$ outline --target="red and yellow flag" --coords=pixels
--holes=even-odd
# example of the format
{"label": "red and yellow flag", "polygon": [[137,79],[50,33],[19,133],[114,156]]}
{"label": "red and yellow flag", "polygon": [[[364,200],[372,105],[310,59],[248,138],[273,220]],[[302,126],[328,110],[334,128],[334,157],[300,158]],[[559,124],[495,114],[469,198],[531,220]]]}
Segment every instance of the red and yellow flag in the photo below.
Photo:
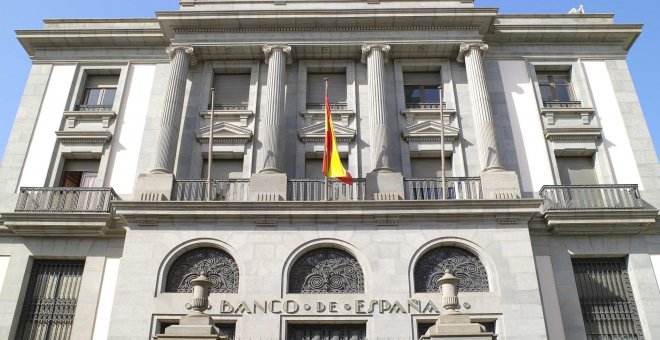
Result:
{"label": "red and yellow flag", "polygon": [[353,179],[348,171],[342,166],[337,147],[336,139],[334,131],[330,106],[328,96],[326,91],[325,100],[325,140],[324,147],[323,172],[327,178],[335,178],[339,181],[351,185],[353,184]]}

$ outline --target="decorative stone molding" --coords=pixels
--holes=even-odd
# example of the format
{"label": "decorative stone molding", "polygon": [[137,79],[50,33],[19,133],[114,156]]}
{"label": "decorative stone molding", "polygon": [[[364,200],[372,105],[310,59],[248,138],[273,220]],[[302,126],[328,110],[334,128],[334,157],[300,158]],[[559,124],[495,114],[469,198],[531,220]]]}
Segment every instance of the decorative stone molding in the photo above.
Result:
{"label": "decorative stone molding", "polygon": [[[250,141],[253,135],[251,130],[228,123],[224,122],[214,124],[213,131],[213,139],[214,143],[239,144],[245,144]],[[197,141],[203,144],[208,144],[210,126],[206,126],[196,130],[196,137]]]}
{"label": "decorative stone molding", "polygon": [[[400,216],[398,215],[375,215],[374,218],[378,226],[396,226],[399,224],[399,220]],[[390,199],[394,201],[395,198]]]}
{"label": "decorative stone molding", "polygon": [[262,49],[264,53],[265,61],[268,64],[273,51],[277,50],[281,50],[286,56],[286,60],[287,64],[291,64],[292,62],[291,54],[292,50],[292,47],[288,45],[263,45]]}
{"label": "decorative stone molding", "polygon": [[489,45],[485,43],[481,42],[478,42],[474,43],[461,43],[460,47],[459,48],[459,55],[458,53],[457,61],[461,63],[465,62],[465,58],[466,54],[471,50],[469,49],[480,49],[481,51],[485,51],[489,49]]}
{"label": "decorative stone molding", "polygon": [[57,131],[55,133],[59,141],[63,144],[94,145],[104,144],[109,141],[110,141],[112,137],[112,133],[105,131]]}
{"label": "decorative stone molding", "polygon": [[168,46],[165,51],[170,59],[171,60],[175,58],[176,52],[181,51],[189,55],[190,56],[189,61],[191,65],[195,65],[197,63],[197,59],[196,57],[194,48],[191,46]]}
{"label": "decorative stone molding", "polygon": [[[215,121],[226,121],[237,122],[239,126],[243,127],[247,127],[249,119],[254,116],[254,112],[251,110],[214,110]],[[206,110],[198,112],[201,117],[210,122],[211,110]]]}
{"label": "decorative stone molding", "polygon": [[101,123],[101,128],[109,128],[111,120],[117,116],[116,112],[109,110],[111,111],[65,111],[64,114],[66,121],[65,127],[68,129],[75,129],[78,123],[84,121],[94,123]]}
{"label": "decorative stone molding", "polygon": [[[404,140],[408,142],[415,141],[434,141],[441,142],[442,125],[435,121],[427,121],[420,123],[408,127],[402,130],[401,134]],[[459,129],[452,126],[445,125],[444,128],[445,141],[451,142],[458,139],[459,133]]]}
{"label": "decorative stone molding", "polygon": [[[315,124],[299,129],[298,134],[301,141],[305,143],[323,143],[325,139],[325,122]],[[338,143],[347,143],[351,142],[355,139],[356,135],[356,131],[348,127],[336,124],[332,124],[334,129],[336,138]]]}
{"label": "decorative stone molding", "polygon": [[363,63],[367,63],[367,60],[369,55],[373,50],[374,49],[379,49],[383,54],[383,58],[385,63],[389,62],[388,61],[389,51],[391,50],[391,46],[387,44],[379,43],[377,44],[363,44],[361,47],[362,55],[361,62]]}

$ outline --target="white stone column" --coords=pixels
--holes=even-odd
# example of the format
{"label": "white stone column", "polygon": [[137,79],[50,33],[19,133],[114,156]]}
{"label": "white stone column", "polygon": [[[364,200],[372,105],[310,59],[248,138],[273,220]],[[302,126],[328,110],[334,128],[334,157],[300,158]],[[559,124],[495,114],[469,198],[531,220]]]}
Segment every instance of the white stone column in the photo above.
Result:
{"label": "white stone column", "polygon": [[368,74],[368,81],[369,115],[371,131],[370,144],[371,167],[373,172],[386,171],[391,171],[391,164],[390,145],[387,134],[388,122],[389,118],[386,111],[384,81],[385,76],[384,67],[386,60],[386,54],[390,49],[390,45],[380,44],[364,44],[361,48],[363,56],[363,63],[366,59]]}
{"label": "white stone column", "polygon": [[164,102],[159,134],[156,147],[156,158],[151,173],[173,173],[175,155],[182,111],[188,70],[194,52],[193,48],[189,46],[170,46],[166,50],[171,60],[171,66],[167,88]]}
{"label": "white stone column", "polygon": [[484,43],[461,44],[458,59],[459,62],[465,62],[466,66],[472,111],[475,118],[475,127],[477,140],[477,144],[482,172],[493,170],[501,170],[502,168],[500,160],[492,114],[492,110],[488,90],[486,83],[482,52],[488,49],[488,45]]}
{"label": "white stone column", "polygon": [[283,138],[284,115],[286,70],[286,66],[288,55],[291,51],[291,47],[286,45],[265,45],[263,49],[268,67],[267,79],[266,100],[262,103],[261,118],[263,122],[260,134],[263,150],[263,163],[261,164],[259,173],[282,173],[284,157]]}

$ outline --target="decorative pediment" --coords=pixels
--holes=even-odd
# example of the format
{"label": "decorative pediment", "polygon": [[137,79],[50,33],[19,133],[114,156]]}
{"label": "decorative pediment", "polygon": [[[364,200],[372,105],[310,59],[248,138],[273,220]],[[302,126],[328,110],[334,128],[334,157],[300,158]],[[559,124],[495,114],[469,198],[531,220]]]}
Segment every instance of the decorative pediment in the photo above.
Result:
{"label": "decorative pediment", "polygon": [[599,127],[547,127],[544,132],[547,139],[551,141],[598,141],[601,137],[601,133],[602,129]]}
{"label": "decorative pediment", "polygon": [[[299,129],[298,133],[300,140],[306,143],[320,143],[324,142],[325,134],[325,123],[321,122]],[[333,126],[337,142],[342,143],[346,143],[350,142],[354,140],[356,135],[356,131],[355,130],[345,126],[336,124],[333,124]]]}
{"label": "decorative pediment", "polygon": [[[402,136],[407,142],[414,141],[441,141],[442,130],[442,126],[439,122],[433,121],[427,121],[407,127],[401,131]],[[459,135],[459,129],[449,125],[444,126],[445,141],[453,141],[457,139]]]}
{"label": "decorative pediment", "polygon": [[[248,142],[252,137],[252,131],[248,129],[234,125],[234,124],[223,122],[215,123],[213,127],[213,139],[214,143],[244,144]],[[206,126],[201,128],[196,131],[196,137],[199,142],[207,145],[209,137],[210,127]]]}

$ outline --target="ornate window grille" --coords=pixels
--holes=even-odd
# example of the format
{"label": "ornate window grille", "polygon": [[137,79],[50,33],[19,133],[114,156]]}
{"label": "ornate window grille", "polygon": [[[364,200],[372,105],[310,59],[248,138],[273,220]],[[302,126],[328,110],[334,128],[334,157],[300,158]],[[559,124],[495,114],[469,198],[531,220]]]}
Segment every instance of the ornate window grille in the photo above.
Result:
{"label": "ornate window grille", "polygon": [[289,293],[317,294],[344,293],[364,293],[364,277],[362,269],[357,260],[352,256],[346,252],[335,248],[320,248],[308,252],[301,256],[292,266],[289,276]]}
{"label": "ornate window grille", "polygon": [[450,269],[455,276],[460,280],[458,287],[460,292],[482,292],[489,291],[489,286],[487,273],[484,266],[477,256],[463,249],[455,247],[440,247],[431,250],[424,254],[415,265],[413,274],[414,278],[415,292],[439,292],[437,280],[442,277],[446,269]]}
{"label": "ornate window grille", "polygon": [[237,293],[239,282],[239,272],[238,267],[234,259],[228,254],[220,249],[208,247],[192,249],[183,254],[173,262],[168,272],[166,282],[166,292],[172,292],[185,293],[192,292],[192,286],[189,282],[196,278],[203,271],[212,283],[211,293]]}
{"label": "ornate window grille", "polygon": [[32,269],[17,331],[16,340],[65,340],[70,338],[72,326],[76,310],[77,300],[85,261],[35,260]]}
{"label": "ornate window grille", "polygon": [[644,338],[638,312],[635,303],[626,263],[624,258],[613,258],[595,259],[573,259],[573,267],[587,338],[590,340],[611,339],[640,340]]}
{"label": "ornate window grille", "polygon": [[366,332],[365,325],[354,324],[352,325],[343,325],[339,324],[335,325],[311,325],[289,325],[286,339],[289,340],[366,340]]}

